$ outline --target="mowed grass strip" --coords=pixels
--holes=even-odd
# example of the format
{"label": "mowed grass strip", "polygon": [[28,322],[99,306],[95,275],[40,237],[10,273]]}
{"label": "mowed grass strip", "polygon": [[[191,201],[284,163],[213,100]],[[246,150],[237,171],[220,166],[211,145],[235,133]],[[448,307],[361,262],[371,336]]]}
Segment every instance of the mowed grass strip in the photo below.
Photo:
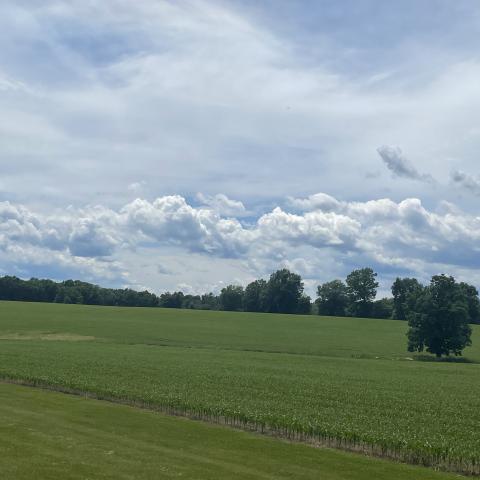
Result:
{"label": "mowed grass strip", "polygon": [[[425,463],[472,473],[478,471],[480,455],[480,365],[416,362],[403,359],[404,333],[389,334],[395,356],[375,358],[368,353],[375,337],[371,326],[375,321],[379,327],[377,352],[385,350],[384,324],[404,326],[403,322],[377,320],[308,318],[314,335],[320,340],[323,322],[327,332],[336,331],[335,341],[328,332],[324,350],[308,353],[313,347],[302,317],[269,316],[253,316],[260,323],[264,320],[270,324],[271,335],[265,338],[268,351],[251,351],[254,343],[260,347],[263,339],[250,332],[251,323],[244,316],[220,317],[214,313],[199,312],[198,325],[192,320],[197,312],[188,312],[187,325],[175,332],[172,318],[184,312],[149,309],[118,309],[72,306],[40,305],[41,316],[35,316],[37,304],[6,303],[0,319],[0,335],[12,334],[16,321],[19,326],[16,338],[0,340],[0,375],[142,403],[208,418],[224,416],[260,428],[267,427],[287,436],[300,432],[330,444],[340,441],[343,448],[356,448],[370,453],[398,458],[414,463]],[[42,341],[31,332],[65,334],[62,341]],[[294,331],[298,323],[303,325],[306,348],[295,335],[287,342],[288,331]],[[94,341],[68,341],[68,334],[96,337]],[[273,344],[289,353],[269,353]],[[135,314],[146,315],[135,330]],[[119,312],[127,316],[115,323],[114,318]],[[205,336],[205,328],[212,333],[209,345]],[[192,339],[190,346],[187,329]],[[28,338],[19,341],[22,334]]]}
{"label": "mowed grass strip", "polygon": [[319,449],[297,444],[291,444],[247,433],[175,417],[170,417],[124,406],[25,387],[0,383],[0,473],[2,480],[60,479],[171,479],[184,478],[202,480],[227,479],[272,480],[276,479],[317,480],[384,480],[448,480],[456,477],[422,468],[403,465],[327,449]]}

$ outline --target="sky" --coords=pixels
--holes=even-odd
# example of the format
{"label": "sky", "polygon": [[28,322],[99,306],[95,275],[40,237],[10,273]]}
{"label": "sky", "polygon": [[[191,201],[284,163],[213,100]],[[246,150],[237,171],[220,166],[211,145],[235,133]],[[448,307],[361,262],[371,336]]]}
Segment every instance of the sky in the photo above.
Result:
{"label": "sky", "polygon": [[0,2],[0,274],[58,279],[76,278],[106,286],[145,289],[158,293],[180,289],[189,293],[218,292],[225,284],[245,284],[284,266],[302,275],[308,293],[314,295],[317,284],[345,276],[355,268],[372,267],[378,274],[381,295],[387,295],[395,277],[414,276],[426,283],[433,274],[446,273],[480,287],[480,3],[476,0],[405,0],[397,3],[380,0],[176,0],[109,0],[101,3],[93,0],[9,0]]}

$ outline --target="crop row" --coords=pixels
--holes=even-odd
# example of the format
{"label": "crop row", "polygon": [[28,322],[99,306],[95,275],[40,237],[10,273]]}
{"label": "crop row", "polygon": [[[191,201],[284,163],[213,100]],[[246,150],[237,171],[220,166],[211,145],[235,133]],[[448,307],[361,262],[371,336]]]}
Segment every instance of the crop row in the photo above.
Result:
{"label": "crop row", "polygon": [[179,348],[87,342],[2,341],[0,352],[0,376],[89,393],[93,395],[203,419],[261,431],[294,439],[369,453],[417,464],[432,465],[465,473],[480,474],[480,439],[478,435],[480,420],[480,390],[478,365],[431,364],[353,359],[332,359],[304,356],[187,348]]}

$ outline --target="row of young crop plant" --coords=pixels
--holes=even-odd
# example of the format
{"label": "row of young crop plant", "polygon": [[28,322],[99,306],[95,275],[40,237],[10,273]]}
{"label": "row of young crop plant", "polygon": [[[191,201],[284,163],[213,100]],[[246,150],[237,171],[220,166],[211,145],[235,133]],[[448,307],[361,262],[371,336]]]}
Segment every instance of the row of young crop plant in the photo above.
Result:
{"label": "row of young crop plant", "polygon": [[277,418],[253,412],[248,413],[227,409],[206,407],[190,402],[186,402],[173,397],[163,403],[156,400],[150,401],[130,395],[116,395],[102,389],[88,390],[79,390],[71,382],[53,383],[41,379],[10,376],[3,377],[3,381],[47,389],[134,406],[177,416],[181,416],[217,424],[227,425],[231,427],[309,444],[345,450],[417,465],[421,465],[469,475],[480,475],[480,459],[478,455],[463,456],[451,446],[446,445],[441,447],[432,445],[427,442],[419,442],[413,445],[411,441],[386,438],[371,438],[367,441],[359,434],[346,431],[334,432],[318,424],[306,424],[299,420],[292,419],[287,416],[281,416]]}

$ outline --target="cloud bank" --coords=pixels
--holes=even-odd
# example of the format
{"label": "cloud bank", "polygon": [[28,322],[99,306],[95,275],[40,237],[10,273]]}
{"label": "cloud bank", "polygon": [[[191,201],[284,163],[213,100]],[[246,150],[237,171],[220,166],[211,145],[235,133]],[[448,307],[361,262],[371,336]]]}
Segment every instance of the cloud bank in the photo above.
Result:
{"label": "cloud bank", "polygon": [[[37,263],[53,263],[58,261],[79,273],[90,269],[92,276],[108,278],[122,272],[126,279],[128,270],[122,267],[123,258],[140,248],[154,258],[166,248],[174,248],[183,255],[192,254],[225,262],[241,262],[249,276],[264,274],[264,269],[283,264],[298,265],[314,278],[319,258],[334,256],[338,268],[346,270],[358,264],[369,265],[393,273],[409,272],[422,275],[433,268],[472,270],[480,268],[480,218],[443,204],[437,211],[427,210],[419,199],[411,198],[396,202],[386,198],[362,202],[340,201],[322,192],[307,198],[289,198],[286,202],[294,211],[278,206],[247,223],[229,213],[228,217],[207,205],[192,205],[179,195],[164,196],[151,201],[138,198],[115,210],[101,205],[77,209],[70,208],[54,215],[46,216],[10,202],[0,202],[0,256],[6,261],[20,264],[32,260]],[[164,277],[170,272],[169,266],[157,266],[157,275]]]}

